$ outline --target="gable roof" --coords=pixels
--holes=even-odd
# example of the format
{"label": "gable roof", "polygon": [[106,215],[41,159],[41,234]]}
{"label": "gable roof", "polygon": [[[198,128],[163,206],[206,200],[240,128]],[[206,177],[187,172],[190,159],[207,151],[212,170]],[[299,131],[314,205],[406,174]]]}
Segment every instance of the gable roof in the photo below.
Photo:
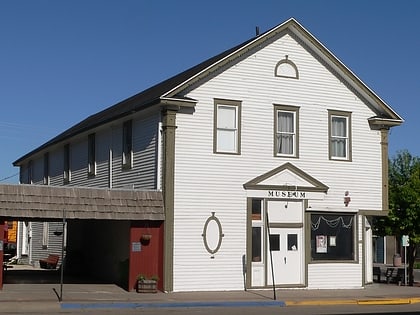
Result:
{"label": "gable roof", "polygon": [[242,55],[281,33],[289,32],[299,39],[337,73],[341,75],[343,80],[363,97],[368,100],[377,116],[370,118],[375,123],[390,126],[400,125],[404,121],[394,110],[381,99],[309,32],[295,20],[291,18],[285,22],[263,33],[217,55],[187,70],[141,92],[87,118],[15,161],[13,165],[18,166],[26,159],[46,148],[101,125],[126,116],[154,105],[160,104],[165,99],[185,99],[181,93],[189,86],[204,78],[226,64],[233,61]]}

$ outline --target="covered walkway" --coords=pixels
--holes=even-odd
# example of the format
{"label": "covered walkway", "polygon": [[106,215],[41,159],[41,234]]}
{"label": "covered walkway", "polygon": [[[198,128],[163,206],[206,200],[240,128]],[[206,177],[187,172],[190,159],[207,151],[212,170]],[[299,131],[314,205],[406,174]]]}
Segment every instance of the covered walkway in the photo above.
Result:
{"label": "covered walkway", "polygon": [[42,185],[0,185],[0,217],[6,220],[10,219],[21,220],[34,219],[59,220],[63,218],[63,210],[67,219],[96,219],[119,220],[164,220],[164,215],[162,193],[158,191],[130,190],[71,187],[65,187]]}
{"label": "covered walkway", "polygon": [[[130,190],[53,186],[41,185],[0,185],[0,227],[4,226],[5,221],[36,221],[40,222],[59,221],[71,223],[71,227],[66,238],[70,241],[76,239],[79,246],[85,247],[85,252],[96,252],[94,260],[98,261],[119,255],[126,257],[131,262],[129,268],[127,277],[129,289],[133,286],[139,267],[138,260],[144,260],[146,254],[154,264],[162,264],[156,260],[160,255],[162,243],[161,237],[163,233],[164,209],[161,191]],[[140,236],[146,228],[155,236],[155,242],[141,251],[137,251]],[[111,252],[105,257],[99,251],[98,244],[91,244],[104,236],[115,236],[110,240],[114,243],[100,244]],[[89,234],[85,239],[78,235],[71,235],[71,231],[79,232],[88,230]],[[3,273],[0,272],[0,288],[3,288]],[[0,233],[0,243],[3,244],[4,233]],[[3,266],[3,256],[1,252],[0,261]],[[117,247],[119,253],[112,253]]]}

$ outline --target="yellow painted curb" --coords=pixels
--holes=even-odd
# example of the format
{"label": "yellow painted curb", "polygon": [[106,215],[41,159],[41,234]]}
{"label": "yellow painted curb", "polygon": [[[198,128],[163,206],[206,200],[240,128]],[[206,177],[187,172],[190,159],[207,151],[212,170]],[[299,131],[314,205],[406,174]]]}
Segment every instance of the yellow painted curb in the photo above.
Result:
{"label": "yellow painted curb", "polygon": [[413,304],[420,303],[420,298],[410,298],[410,303]]}
{"label": "yellow painted curb", "polygon": [[387,299],[367,300],[359,300],[358,303],[360,305],[392,305],[407,304],[411,304],[410,299],[406,298],[396,298],[394,299]]}
{"label": "yellow painted curb", "polygon": [[352,305],[357,304],[358,300],[305,300],[301,301],[285,301],[286,306],[310,306],[329,305]]}
{"label": "yellow painted curb", "polygon": [[382,299],[377,299],[357,300],[353,300],[349,299],[345,300],[310,300],[292,301],[294,300],[285,301],[285,306],[310,306],[333,305],[356,305],[354,304],[361,305],[392,305],[411,304],[420,303],[420,297],[418,298],[404,298]]}

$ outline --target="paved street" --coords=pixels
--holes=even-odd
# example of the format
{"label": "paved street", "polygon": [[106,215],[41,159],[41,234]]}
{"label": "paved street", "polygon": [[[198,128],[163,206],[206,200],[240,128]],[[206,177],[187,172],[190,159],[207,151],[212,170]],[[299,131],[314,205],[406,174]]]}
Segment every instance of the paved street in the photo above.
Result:
{"label": "paved street", "polygon": [[387,284],[383,282],[371,284],[362,289],[322,290],[298,289],[276,289],[277,300],[273,300],[273,290],[267,290],[192,292],[141,294],[134,292],[128,292],[116,285],[110,284],[80,283],[81,282],[68,283],[64,282],[62,294],[63,300],[59,303],[58,298],[61,294],[61,287],[56,274],[50,273],[36,273],[32,270],[28,273],[13,273],[9,269],[5,279],[12,283],[6,283],[0,294],[0,312],[6,314],[12,313],[53,314],[59,313],[74,314],[80,313],[87,314],[113,314],[117,313],[134,314],[140,309],[143,314],[186,314],[212,314],[216,312],[220,315],[225,314],[273,314],[274,309],[276,314],[315,314],[310,312],[316,310],[316,314],[334,314],[375,311],[381,312],[385,310],[400,312],[409,312],[420,309],[420,287],[418,283],[413,287],[399,286],[395,283]]}

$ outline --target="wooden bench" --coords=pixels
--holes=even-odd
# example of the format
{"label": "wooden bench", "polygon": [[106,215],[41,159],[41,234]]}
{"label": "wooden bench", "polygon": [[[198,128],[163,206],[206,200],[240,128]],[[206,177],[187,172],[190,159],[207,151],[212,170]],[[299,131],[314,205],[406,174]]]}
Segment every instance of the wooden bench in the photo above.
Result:
{"label": "wooden bench", "polygon": [[381,271],[380,267],[374,266],[373,269],[373,279],[376,275],[377,279],[377,282],[380,283],[381,281]]}
{"label": "wooden bench", "polygon": [[394,276],[395,268],[387,268],[385,275],[386,279],[386,282],[389,283],[393,280],[394,280]]}
{"label": "wooden bench", "polygon": [[49,254],[47,258],[39,260],[40,267],[44,269],[56,269],[57,265],[59,261],[59,255],[51,254]]}
{"label": "wooden bench", "polygon": [[405,283],[405,270],[402,268],[398,268],[397,273],[396,277],[395,275],[395,280],[398,285],[406,284]]}

